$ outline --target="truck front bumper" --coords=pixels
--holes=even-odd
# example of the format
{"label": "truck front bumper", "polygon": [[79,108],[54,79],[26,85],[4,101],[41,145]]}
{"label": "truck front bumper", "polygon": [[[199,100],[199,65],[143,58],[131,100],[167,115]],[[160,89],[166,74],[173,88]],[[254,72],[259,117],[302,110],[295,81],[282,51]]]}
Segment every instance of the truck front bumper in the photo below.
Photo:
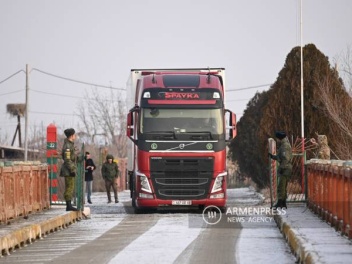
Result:
{"label": "truck front bumper", "polygon": [[[209,199],[193,200],[189,200],[191,203],[187,205],[174,205],[172,202],[176,200],[169,200],[153,199],[136,198],[136,204],[138,208],[155,208],[170,207],[187,207],[198,206],[202,206],[206,207],[211,205],[219,207],[225,207],[226,203],[226,198],[216,199]],[[186,201],[184,200],[177,200],[178,201]]]}

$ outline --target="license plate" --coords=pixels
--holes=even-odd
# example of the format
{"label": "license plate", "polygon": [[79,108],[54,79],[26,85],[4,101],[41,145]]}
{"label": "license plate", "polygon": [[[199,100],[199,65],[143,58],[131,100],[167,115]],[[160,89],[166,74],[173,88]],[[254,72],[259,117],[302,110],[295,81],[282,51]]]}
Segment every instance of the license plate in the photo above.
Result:
{"label": "license plate", "polygon": [[172,205],[191,205],[192,203],[192,201],[190,200],[173,200],[172,203]]}

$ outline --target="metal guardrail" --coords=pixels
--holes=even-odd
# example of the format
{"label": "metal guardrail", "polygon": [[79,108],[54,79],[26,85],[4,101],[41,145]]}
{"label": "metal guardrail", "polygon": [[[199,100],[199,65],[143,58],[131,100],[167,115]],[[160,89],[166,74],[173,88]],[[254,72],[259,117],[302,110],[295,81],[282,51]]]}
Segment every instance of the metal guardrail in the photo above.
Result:
{"label": "metal guardrail", "polygon": [[34,166],[30,165],[26,165],[22,166],[18,166],[0,167],[0,223],[8,223],[9,220],[22,216],[24,217],[33,212],[43,210],[49,208],[50,204],[49,200],[48,179],[48,165],[42,165]]}
{"label": "metal guardrail", "polygon": [[320,160],[312,160],[307,164],[308,184],[308,207],[326,221],[330,223],[337,230],[350,239],[352,238],[352,162]]}

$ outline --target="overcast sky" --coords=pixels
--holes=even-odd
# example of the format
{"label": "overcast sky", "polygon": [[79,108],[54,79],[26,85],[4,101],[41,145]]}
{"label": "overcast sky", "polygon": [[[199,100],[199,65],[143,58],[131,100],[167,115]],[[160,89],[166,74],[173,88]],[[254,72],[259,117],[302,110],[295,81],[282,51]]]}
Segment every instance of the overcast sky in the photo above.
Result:
{"label": "overcast sky", "polygon": [[[16,127],[16,118],[10,117],[6,112],[6,105],[10,103],[25,103],[25,74],[21,72],[4,82],[6,78],[29,65],[31,70],[29,77],[29,116],[30,126],[46,126],[52,122],[64,127],[77,127],[77,105],[86,92],[90,91],[92,86],[68,81],[50,76],[34,69],[84,82],[124,88],[131,68],[159,68],[222,67],[226,68],[226,77],[227,89],[237,89],[273,83],[284,64],[287,55],[293,47],[300,45],[300,0],[133,0],[0,0],[0,117],[2,138],[7,133],[11,140]],[[352,0],[303,0],[303,44],[312,43],[333,62],[352,42]],[[255,93],[270,88],[265,87],[228,92],[225,106],[241,117],[248,101]],[[98,88],[100,92],[108,92],[107,88]]]}

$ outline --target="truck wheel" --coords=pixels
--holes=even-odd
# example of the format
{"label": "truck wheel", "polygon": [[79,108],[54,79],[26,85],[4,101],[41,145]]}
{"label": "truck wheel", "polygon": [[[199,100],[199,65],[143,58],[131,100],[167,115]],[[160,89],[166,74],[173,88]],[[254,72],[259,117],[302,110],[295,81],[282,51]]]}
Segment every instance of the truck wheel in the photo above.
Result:
{"label": "truck wheel", "polygon": [[226,213],[227,209],[226,207],[220,207],[221,214],[222,213]]}

